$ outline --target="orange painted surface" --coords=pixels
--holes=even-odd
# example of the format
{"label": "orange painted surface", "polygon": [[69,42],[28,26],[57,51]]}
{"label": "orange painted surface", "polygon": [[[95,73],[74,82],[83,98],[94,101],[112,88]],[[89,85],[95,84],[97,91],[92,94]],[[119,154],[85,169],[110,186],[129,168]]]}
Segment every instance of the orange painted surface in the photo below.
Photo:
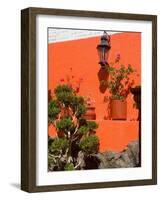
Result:
{"label": "orange painted surface", "polygon": [[133,141],[137,139],[138,137],[138,130],[139,132],[138,125],[138,121],[117,121],[107,120],[103,120],[101,121],[97,121],[99,125],[99,127],[97,133],[100,139],[100,151],[102,152],[107,150],[114,151],[122,151],[130,141]]}
{"label": "orange painted surface", "polygon": [[[103,75],[105,80],[107,77],[101,73],[100,67],[98,63],[98,57],[96,47],[100,41],[100,37],[93,37],[89,38],[70,41],[51,43],[48,46],[48,89],[52,90],[60,83],[60,79],[65,78],[70,72],[70,68],[72,68],[73,74],[76,81],[80,78],[83,78],[83,81],[81,85],[79,94],[85,96],[91,95],[91,97],[95,100],[96,114],[96,120],[99,124],[99,129],[98,127],[97,134],[100,139],[100,151],[110,150],[121,151],[130,141],[138,139],[138,122],[136,121],[138,112],[133,106],[134,101],[132,95],[130,94],[127,99],[127,121],[120,121],[104,120],[104,117],[107,116],[107,103],[104,102],[104,96],[109,94],[107,90],[102,92],[99,87],[99,79],[103,77]],[[121,54],[121,63],[125,65],[131,64],[137,71],[140,76],[133,77],[135,81],[135,85],[140,85],[141,75],[141,33],[118,33],[111,36],[111,48],[109,56],[109,62],[114,62],[117,53]],[[55,130],[51,125],[48,130],[49,135],[55,135]]]}

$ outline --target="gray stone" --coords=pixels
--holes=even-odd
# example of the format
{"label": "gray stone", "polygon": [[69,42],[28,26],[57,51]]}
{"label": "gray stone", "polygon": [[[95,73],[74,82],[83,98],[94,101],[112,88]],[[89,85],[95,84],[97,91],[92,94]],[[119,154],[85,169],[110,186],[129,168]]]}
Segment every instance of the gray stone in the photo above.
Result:
{"label": "gray stone", "polygon": [[137,167],[139,163],[139,145],[138,141],[132,141],[134,142],[130,142],[125,149],[121,152],[114,152],[110,151],[101,153],[98,153],[96,156],[100,163],[98,168],[100,169],[109,168],[122,168]]}

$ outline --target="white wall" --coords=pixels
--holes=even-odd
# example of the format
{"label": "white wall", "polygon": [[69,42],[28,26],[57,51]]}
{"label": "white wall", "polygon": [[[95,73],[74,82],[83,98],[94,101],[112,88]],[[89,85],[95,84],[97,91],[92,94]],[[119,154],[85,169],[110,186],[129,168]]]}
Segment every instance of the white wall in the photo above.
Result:
{"label": "white wall", "polygon": [[[161,75],[160,71],[161,62],[160,49],[159,45],[161,42],[161,9],[160,0],[142,0],[138,1],[126,0],[70,0],[28,0],[16,0],[12,1],[7,0],[1,1],[0,12],[0,58],[0,95],[1,93],[0,102],[0,132],[1,136],[0,141],[0,199],[14,199],[18,200],[22,199],[43,200],[43,199],[47,200],[53,198],[61,200],[62,199],[86,199],[90,198],[95,199],[128,199],[133,200],[146,198],[151,199],[160,199],[159,195],[161,195],[161,178],[160,169],[158,172],[158,186],[145,186],[124,188],[104,189],[95,190],[75,191],[60,192],[52,193],[30,194],[23,192],[18,189],[20,180],[20,10],[26,7],[45,7],[69,9],[90,10],[99,11],[122,12],[136,13],[153,14],[158,14],[158,77]],[[158,147],[158,170],[161,166],[161,148],[159,142]],[[160,130],[161,132],[161,126],[158,126],[158,141],[161,141]],[[161,83],[161,79],[158,78],[158,88]],[[161,113],[158,111],[158,118],[161,118]],[[160,110],[160,106],[158,104],[158,110]],[[158,96],[161,95],[158,90]]]}
{"label": "white wall", "polygon": [[[94,31],[89,30],[69,29],[65,29],[49,28],[48,32],[49,36],[49,43],[58,42],[73,40],[81,39],[84,38],[88,38],[96,36],[101,36],[103,33],[103,31],[98,31],[92,30]],[[119,32],[110,31],[106,32],[110,35],[111,35]]]}

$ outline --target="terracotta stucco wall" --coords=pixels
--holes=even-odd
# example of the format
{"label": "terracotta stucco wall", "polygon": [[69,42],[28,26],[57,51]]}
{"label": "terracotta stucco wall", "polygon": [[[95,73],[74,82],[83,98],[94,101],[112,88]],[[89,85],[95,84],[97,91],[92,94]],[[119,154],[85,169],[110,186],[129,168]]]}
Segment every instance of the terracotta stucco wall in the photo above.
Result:
{"label": "terracotta stucco wall", "polygon": [[[52,90],[60,83],[60,79],[65,79],[70,72],[70,68],[72,68],[72,72],[75,80],[83,77],[83,81],[81,85],[79,94],[85,96],[91,95],[91,97],[95,100],[96,112],[96,120],[99,124],[99,129],[98,127],[97,133],[100,138],[100,151],[110,150],[121,151],[129,142],[138,138],[138,122],[136,121],[138,112],[133,106],[133,99],[131,94],[127,97],[128,106],[127,121],[118,121],[104,120],[104,118],[107,114],[107,103],[104,102],[104,96],[108,95],[108,91],[100,90],[100,84],[99,79],[103,78],[107,79],[106,75],[103,75],[98,64],[98,57],[96,49],[97,44],[100,42],[100,37],[94,37],[90,38],[62,42],[52,43],[48,44],[48,89]],[[134,66],[140,76],[133,77],[135,81],[135,85],[140,85],[141,73],[141,33],[118,33],[111,36],[111,48],[109,58],[109,62],[113,62],[115,58],[117,53],[121,54],[121,63],[125,65],[130,64]],[[55,130],[51,125],[49,128],[49,135],[55,135]]]}

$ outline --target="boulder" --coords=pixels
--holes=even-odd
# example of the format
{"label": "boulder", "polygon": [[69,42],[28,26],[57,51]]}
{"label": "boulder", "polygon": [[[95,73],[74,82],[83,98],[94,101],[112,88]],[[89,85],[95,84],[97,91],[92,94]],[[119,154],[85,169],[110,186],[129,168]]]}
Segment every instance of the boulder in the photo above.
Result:
{"label": "boulder", "polygon": [[109,151],[101,153],[98,153],[96,156],[99,162],[99,166],[98,167],[99,169],[112,168],[121,168],[138,167],[139,163],[139,145],[138,141],[132,141],[134,142],[130,142],[125,149],[121,152],[115,152]]}

